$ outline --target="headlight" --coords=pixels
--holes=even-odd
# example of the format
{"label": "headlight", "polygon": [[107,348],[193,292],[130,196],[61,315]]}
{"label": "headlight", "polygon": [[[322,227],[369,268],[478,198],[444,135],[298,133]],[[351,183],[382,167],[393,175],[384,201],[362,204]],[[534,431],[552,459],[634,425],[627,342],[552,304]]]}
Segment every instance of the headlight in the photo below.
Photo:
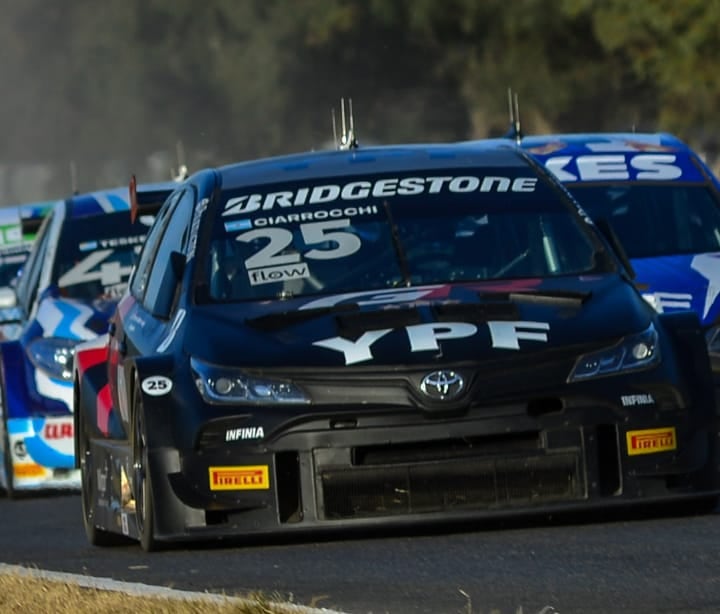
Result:
{"label": "headlight", "polygon": [[210,403],[266,405],[307,404],[311,401],[300,388],[288,381],[257,377],[251,376],[239,370],[208,364],[191,357],[191,367],[194,373],[197,387],[204,399]]}
{"label": "headlight", "polygon": [[660,363],[661,358],[658,343],[658,335],[652,323],[645,331],[634,335],[627,336],[614,346],[595,352],[583,355],[577,361],[568,379],[570,382],[611,375],[621,372],[650,368]]}
{"label": "headlight", "polygon": [[73,373],[73,363],[75,347],[80,341],[61,338],[47,337],[36,339],[29,344],[26,351],[34,366],[54,378],[68,381],[72,379]]}

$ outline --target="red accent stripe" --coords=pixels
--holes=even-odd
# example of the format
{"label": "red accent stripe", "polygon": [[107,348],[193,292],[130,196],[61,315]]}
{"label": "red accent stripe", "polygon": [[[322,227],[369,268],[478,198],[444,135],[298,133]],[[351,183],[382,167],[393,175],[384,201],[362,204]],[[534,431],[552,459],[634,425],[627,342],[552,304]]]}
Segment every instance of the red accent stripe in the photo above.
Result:
{"label": "red accent stripe", "polygon": [[97,425],[99,429],[105,436],[109,436],[109,418],[112,408],[112,401],[110,387],[107,383],[99,392],[97,396]]}
{"label": "red accent stripe", "polygon": [[77,353],[75,358],[79,371],[81,375],[91,368],[104,362],[106,362],[108,354],[108,347],[101,347],[81,351]]}

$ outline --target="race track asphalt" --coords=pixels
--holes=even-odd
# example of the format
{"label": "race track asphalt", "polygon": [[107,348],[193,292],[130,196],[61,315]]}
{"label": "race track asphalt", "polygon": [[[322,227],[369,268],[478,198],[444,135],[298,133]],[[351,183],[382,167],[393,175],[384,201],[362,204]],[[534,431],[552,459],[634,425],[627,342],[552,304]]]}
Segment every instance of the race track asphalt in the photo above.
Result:
{"label": "race track asphalt", "polygon": [[249,543],[202,544],[146,554],[135,543],[109,549],[91,548],[84,539],[78,495],[30,497],[12,501],[0,497],[0,562],[198,591],[216,591],[231,594],[260,591],[283,600],[356,614],[540,614],[588,614],[668,612],[675,614],[720,612],[720,514],[692,515],[645,513],[557,520],[539,519],[409,532],[325,537],[319,540],[266,540]]}

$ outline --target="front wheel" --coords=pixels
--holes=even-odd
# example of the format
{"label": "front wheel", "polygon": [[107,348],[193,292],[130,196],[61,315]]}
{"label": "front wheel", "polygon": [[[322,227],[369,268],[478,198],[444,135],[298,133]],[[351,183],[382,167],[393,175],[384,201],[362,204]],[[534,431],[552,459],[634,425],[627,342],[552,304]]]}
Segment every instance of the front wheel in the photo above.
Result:
{"label": "front wheel", "polygon": [[10,446],[10,437],[8,425],[8,414],[5,389],[4,370],[0,365],[0,404],[1,422],[3,442],[3,464],[5,475],[5,488],[6,494],[9,499],[15,498],[16,494],[14,487],[14,466],[12,456],[12,450]]}
{"label": "front wheel", "polygon": [[149,552],[159,549],[159,544],[155,538],[153,490],[148,460],[147,433],[141,393],[136,385],[134,393],[133,424],[133,453],[134,491],[136,515],[136,522],[141,546],[144,551]]}
{"label": "front wheel", "polygon": [[[9,499],[14,499],[16,496],[16,492],[14,488],[14,467],[12,457],[12,451],[10,447],[10,439],[6,414],[5,416],[3,413],[2,419],[3,439],[3,462],[5,477],[5,488],[6,494]],[[4,402],[4,393],[3,396],[2,394]]]}

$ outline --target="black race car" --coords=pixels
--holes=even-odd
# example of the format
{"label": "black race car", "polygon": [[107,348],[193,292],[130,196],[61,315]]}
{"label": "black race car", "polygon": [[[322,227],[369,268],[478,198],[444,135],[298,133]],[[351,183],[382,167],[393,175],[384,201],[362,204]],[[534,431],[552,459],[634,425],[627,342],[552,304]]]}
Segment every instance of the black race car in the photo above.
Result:
{"label": "black race car", "polygon": [[82,507],[87,537],[94,545],[112,544],[120,534],[138,539],[147,551],[166,541],[478,518],[689,498],[715,499],[719,493],[717,448],[718,425],[706,344],[695,313],[657,314],[634,288],[630,266],[559,183],[525,153],[510,146],[479,144],[393,146],[320,152],[248,162],[196,173],[171,195],[156,218],[107,337],[78,347],[74,368],[75,437],[82,478]]}

